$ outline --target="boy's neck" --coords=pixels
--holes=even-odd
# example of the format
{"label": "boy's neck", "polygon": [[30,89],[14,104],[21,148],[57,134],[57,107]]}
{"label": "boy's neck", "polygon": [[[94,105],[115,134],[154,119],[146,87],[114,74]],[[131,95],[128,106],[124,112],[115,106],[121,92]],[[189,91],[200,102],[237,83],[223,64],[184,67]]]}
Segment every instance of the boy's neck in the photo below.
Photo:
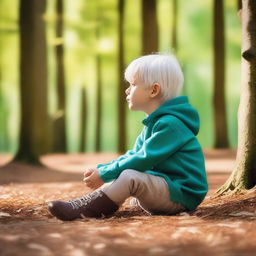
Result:
{"label": "boy's neck", "polygon": [[153,112],[162,104],[163,104],[163,102],[159,100],[155,100],[157,101],[153,101],[149,102],[149,103],[146,109],[144,109],[144,112],[148,115],[149,115]]}

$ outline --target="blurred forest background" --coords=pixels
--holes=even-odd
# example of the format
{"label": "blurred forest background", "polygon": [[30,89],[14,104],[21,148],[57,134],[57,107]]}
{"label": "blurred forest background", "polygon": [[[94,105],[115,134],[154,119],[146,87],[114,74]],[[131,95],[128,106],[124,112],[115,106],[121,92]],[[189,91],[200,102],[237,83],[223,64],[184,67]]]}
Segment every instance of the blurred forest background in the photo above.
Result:
{"label": "blurred forest background", "polygon": [[[58,69],[57,51],[58,46],[62,46],[64,62],[63,71],[65,94],[67,152],[80,152],[99,151],[114,152],[118,150],[118,114],[119,102],[118,89],[122,88],[124,96],[126,87],[120,84],[119,47],[118,20],[120,16],[120,11],[117,0],[63,0],[63,30],[56,31],[58,21],[57,16],[57,0],[47,0],[46,5],[46,11],[44,15],[47,49],[47,61],[48,113],[53,121],[63,114],[58,105],[57,85]],[[201,127],[198,139],[204,148],[215,147],[215,133],[213,96],[214,92],[214,42],[213,38],[214,28],[214,0],[195,0],[191,1],[181,0],[157,0],[156,5],[156,13],[158,33],[158,46],[155,52],[172,52],[176,54],[184,73],[185,81],[183,94],[188,95],[191,103],[200,111]],[[19,43],[19,10],[20,0],[0,0],[0,152],[16,153],[19,146],[20,116],[20,79],[19,60],[20,56]],[[241,27],[237,14],[237,1],[231,0],[225,0],[223,10],[224,24],[224,34],[222,38],[225,48],[224,60],[225,72],[224,86],[226,105],[228,147],[237,148],[237,111],[239,102],[240,86],[240,75]],[[133,59],[143,55],[143,46],[142,31],[143,27],[142,16],[142,1],[136,0],[126,0],[124,5],[123,42],[123,60],[125,68]],[[125,148],[128,149],[132,147],[143,126],[141,122],[146,113],[130,111],[125,102],[126,124],[125,134],[127,141]],[[100,101],[101,108],[98,107]]]}

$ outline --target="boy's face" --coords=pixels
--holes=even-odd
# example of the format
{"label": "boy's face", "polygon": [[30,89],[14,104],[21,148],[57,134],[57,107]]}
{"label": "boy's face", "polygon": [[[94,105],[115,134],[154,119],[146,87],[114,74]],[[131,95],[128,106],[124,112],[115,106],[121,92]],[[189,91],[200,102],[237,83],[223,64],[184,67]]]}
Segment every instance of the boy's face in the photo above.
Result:
{"label": "boy's face", "polygon": [[138,111],[139,110],[145,111],[145,109],[147,109],[150,99],[151,101],[150,94],[150,87],[145,88],[144,86],[138,78],[134,77],[130,84],[130,85],[125,91],[125,92],[127,95],[126,100],[127,100],[129,105],[129,109]]}

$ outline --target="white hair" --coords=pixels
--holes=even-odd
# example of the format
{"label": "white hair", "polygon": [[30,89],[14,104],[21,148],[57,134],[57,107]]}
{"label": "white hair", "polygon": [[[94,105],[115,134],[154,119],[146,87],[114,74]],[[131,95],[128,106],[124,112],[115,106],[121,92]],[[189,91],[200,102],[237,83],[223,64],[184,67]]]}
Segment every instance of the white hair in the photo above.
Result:
{"label": "white hair", "polygon": [[183,73],[179,64],[175,56],[170,54],[150,54],[134,59],[128,66],[125,71],[124,75],[126,80],[131,83],[131,82],[136,76],[141,81],[144,86],[149,86],[155,83],[159,83],[161,87],[161,99],[164,101],[168,100],[180,95],[183,86],[184,78]]}

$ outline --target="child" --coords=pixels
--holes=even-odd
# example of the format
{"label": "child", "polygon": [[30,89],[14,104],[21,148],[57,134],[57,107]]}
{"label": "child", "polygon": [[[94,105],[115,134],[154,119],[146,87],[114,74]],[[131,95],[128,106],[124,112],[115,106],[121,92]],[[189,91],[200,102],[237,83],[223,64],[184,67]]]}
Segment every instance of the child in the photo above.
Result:
{"label": "child", "polygon": [[[151,214],[176,214],[180,212],[194,210],[201,203],[208,191],[208,184],[205,169],[204,155],[196,136],[199,131],[199,116],[197,110],[189,103],[187,95],[180,95],[184,78],[178,62],[174,56],[166,54],[152,54],[137,58],[131,62],[125,71],[125,79],[131,84],[125,91],[129,109],[136,111],[143,111],[148,115],[142,121],[144,127],[135,142],[133,149],[129,150],[124,154],[108,163],[98,164],[96,168],[86,170],[84,174],[84,181],[86,185],[95,190],[83,197],[67,201],[53,201],[49,203],[48,209],[53,215],[62,220],[72,220],[78,218],[93,217],[98,218],[112,215],[128,197],[132,196],[135,204]],[[102,184],[114,181],[106,187]]]}

